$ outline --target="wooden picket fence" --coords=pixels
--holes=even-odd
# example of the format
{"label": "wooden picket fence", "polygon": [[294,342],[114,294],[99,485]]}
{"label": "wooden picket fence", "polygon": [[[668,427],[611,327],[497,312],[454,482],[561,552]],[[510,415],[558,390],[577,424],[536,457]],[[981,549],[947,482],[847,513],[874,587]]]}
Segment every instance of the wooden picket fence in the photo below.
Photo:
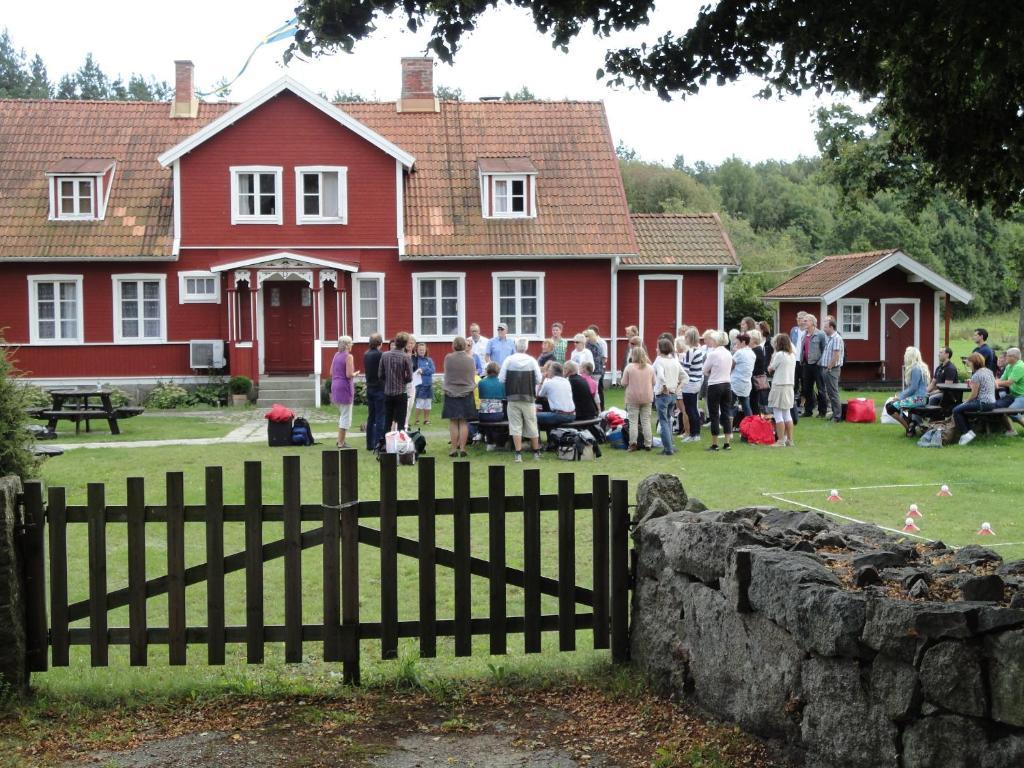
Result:
{"label": "wooden picket fence", "polygon": [[[488,465],[488,495],[474,498],[470,491],[470,472],[483,470],[464,461],[453,463],[453,498],[435,498],[435,460],[425,456],[418,462],[416,499],[399,499],[395,456],[381,457],[378,501],[359,500],[357,450],[322,452],[322,500],[316,504],[301,503],[299,455],[283,457],[283,503],[266,504],[262,494],[262,463],[253,460],[244,464],[244,504],[224,504],[222,467],[206,467],[204,504],[185,505],[183,472],[167,472],[165,505],[147,505],[143,478],[128,478],[126,505],[107,505],[104,484],[88,484],[86,506],[67,505],[63,487],[43,488],[39,482],[26,483],[23,499],[26,523],[22,536],[31,672],[69,664],[71,645],[89,645],[92,666],[106,666],[111,645],[128,645],[131,665],[146,665],[150,646],[167,646],[171,665],[185,665],[190,646],[205,645],[207,664],[224,664],[226,643],[245,644],[247,663],[263,663],[266,644],[283,642],[286,662],[302,662],[305,643],[321,644],[324,661],[342,662],[345,681],[359,683],[360,640],[379,640],[383,659],[397,657],[399,638],[418,637],[421,657],[435,657],[438,637],[453,637],[455,656],[471,655],[473,635],[488,635],[490,654],[506,654],[509,635],[523,634],[525,653],[540,653],[542,632],[557,632],[559,651],[575,650],[578,630],[592,630],[594,648],[610,649],[614,661],[628,658],[629,537],[628,482],[595,474],[589,493],[576,493],[574,473],[559,473],[557,494],[541,494],[539,468],[523,469],[523,495],[506,495],[506,466]],[[88,599],[68,602],[68,528],[82,523],[88,527]],[[303,624],[301,552],[322,546],[322,624]],[[360,620],[360,543],[379,550],[380,622]],[[399,622],[398,555],[418,559],[418,620]],[[107,528],[119,524],[127,525],[127,588],[108,590]],[[266,624],[264,563],[284,557],[284,625]],[[592,586],[577,585],[576,511],[592,511]],[[227,626],[225,620],[225,574],[245,572],[245,625]],[[167,575],[147,579],[146,526],[165,527]],[[557,513],[557,579],[542,575],[542,513]],[[523,569],[511,568],[506,563],[506,518],[522,514]],[[205,564],[185,567],[185,523],[205,524]],[[186,586],[206,582],[206,627],[186,623]],[[437,567],[454,571],[454,617],[437,617]],[[471,516],[487,515],[488,560],[471,556]],[[488,580],[489,608],[486,618],[472,614],[471,581],[474,576]],[[225,524],[244,524],[244,551],[225,554]],[[449,550],[436,545],[437,516],[453,517],[454,546]],[[147,626],[147,600],[167,600],[167,627]],[[523,589],[523,616],[507,616],[507,586]],[[418,518],[418,540],[398,536],[399,517]],[[108,611],[128,606],[128,627],[108,626]],[[283,524],[283,539],[264,542],[264,523]],[[557,613],[542,613],[542,595],[557,597]],[[360,519],[379,519],[378,528],[360,525]],[[302,531],[302,523],[316,521],[321,526]],[[49,577],[49,616],[47,612],[46,563]],[[69,626],[88,618],[88,627]]]}

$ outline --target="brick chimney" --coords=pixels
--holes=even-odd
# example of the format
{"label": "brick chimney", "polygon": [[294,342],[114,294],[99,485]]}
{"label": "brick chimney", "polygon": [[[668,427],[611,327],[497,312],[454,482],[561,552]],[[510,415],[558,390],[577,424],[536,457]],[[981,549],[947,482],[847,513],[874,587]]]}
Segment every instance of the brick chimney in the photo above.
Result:
{"label": "brick chimney", "polygon": [[192,61],[186,60],[175,60],[175,82],[174,95],[171,107],[171,118],[196,118],[198,111],[198,101],[195,96],[194,79],[194,66]]}
{"label": "brick chimney", "polygon": [[433,72],[434,62],[431,57],[406,57],[401,59],[402,77],[402,88],[401,97],[396,105],[398,112],[439,112],[439,103],[433,93]]}

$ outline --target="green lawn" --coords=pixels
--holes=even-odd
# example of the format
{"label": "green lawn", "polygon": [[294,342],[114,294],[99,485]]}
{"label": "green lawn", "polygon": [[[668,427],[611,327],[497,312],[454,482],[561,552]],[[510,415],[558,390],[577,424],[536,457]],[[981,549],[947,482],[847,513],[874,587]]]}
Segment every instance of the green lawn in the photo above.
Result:
{"label": "green lawn", "polygon": [[[1015,510],[1024,438],[982,437],[963,449],[921,450],[895,426],[833,424],[806,418],[796,428],[797,448],[778,449],[740,444],[729,454],[705,452],[708,441],[682,446],[674,457],[608,450],[598,462],[573,464],[546,455],[540,463],[543,492],[555,492],[560,472],[575,472],[577,491],[587,491],[594,472],[629,479],[631,494],[643,476],[660,471],[678,473],[688,491],[715,509],[764,504],[787,506],[804,505],[891,527],[901,527],[909,503],[917,503],[924,513],[920,534],[954,545],[973,543],[997,544],[1005,559],[1024,558],[1024,523]],[[233,444],[74,451],[46,462],[42,473],[48,484],[65,486],[70,504],[84,504],[87,482],[106,482],[108,504],[125,503],[125,477],[145,477],[148,503],[164,503],[164,473],[174,469],[185,473],[186,503],[202,503],[204,467],[223,466],[225,502],[241,504],[244,461],[262,461],[264,503],[281,503],[281,457],[297,453],[302,457],[302,502],[315,503],[320,497],[320,448],[277,449],[258,442]],[[205,667],[205,647],[190,648],[191,667],[173,670],[166,665],[166,647],[151,648],[150,668],[130,669],[124,648],[113,648],[109,670],[89,670],[87,648],[73,648],[72,666],[33,677],[48,695],[116,696],[184,690],[216,690],[269,684],[296,685],[332,684],[337,667],[318,663],[320,646],[306,644],[307,665],[284,667],[279,647],[268,646],[269,667],[245,668],[243,646],[229,646],[229,666],[220,669]],[[424,673],[443,677],[488,674],[488,664],[507,665],[509,669],[543,671],[585,670],[607,658],[607,651],[554,654],[557,638],[548,633],[543,656],[523,657],[521,636],[510,637],[511,656],[507,661],[487,657],[487,638],[476,638],[473,659],[454,659],[451,642],[439,641],[440,659],[418,662]],[[506,493],[522,490],[522,469],[535,466],[530,458],[522,465],[513,465],[511,453],[476,451],[471,455],[473,495],[486,494],[486,464],[508,465]],[[314,548],[303,553],[304,621],[321,621],[321,549]],[[380,615],[376,549],[361,547],[361,618],[372,621]],[[69,548],[72,601],[87,598],[85,525],[75,524],[69,534]],[[127,584],[125,526],[111,523],[108,527],[108,589],[114,590]],[[451,495],[452,460],[447,457],[445,422],[431,423],[428,452],[436,458],[438,496]],[[406,662],[379,662],[379,643],[366,642],[363,649],[364,678],[393,675],[415,657],[417,642],[407,639],[400,648]],[[265,564],[266,622],[283,622],[283,559]],[[416,561],[399,558],[400,620],[417,618]],[[147,526],[147,573],[151,579],[166,573],[166,540],[161,525]],[[577,571],[580,584],[590,584],[590,512],[577,515]],[[556,513],[543,514],[544,575],[557,576]],[[244,624],[244,573],[228,575],[228,623]],[[368,452],[360,450],[360,498],[377,499],[378,466]],[[204,533],[200,524],[186,524],[186,566],[205,562]],[[205,626],[205,587],[201,584],[187,588],[187,619],[190,626]],[[523,562],[520,517],[511,514],[507,522],[508,564],[516,568]],[[452,572],[438,569],[438,618],[452,617]],[[475,514],[472,523],[473,555],[487,558],[487,517]],[[473,579],[473,616],[487,616],[487,585],[482,579]],[[416,469],[399,468],[399,498],[416,498]],[[149,626],[166,626],[166,599],[154,598],[149,605]],[[226,552],[243,550],[242,524],[226,524]],[[453,539],[449,518],[438,518],[437,545],[450,548]],[[508,589],[509,616],[521,611],[522,591]],[[161,423],[179,431],[181,417],[151,417],[157,432]],[[399,535],[417,538],[415,519],[401,519]],[[998,536],[979,538],[974,534],[982,521],[991,523]],[[111,612],[110,626],[127,626],[126,608]],[[264,541],[281,539],[282,525],[266,524]],[[829,488],[841,489],[843,504],[826,503]],[[934,497],[942,482],[953,487],[953,499]],[[585,650],[591,642],[590,632],[579,632],[578,647]],[[893,485],[921,487],[850,490],[856,487]],[[556,612],[555,599],[544,598],[544,612]],[[621,390],[611,391],[611,403],[621,402]],[[791,505],[769,497],[776,492]],[[873,394],[879,406],[885,395]]]}
{"label": "green lawn", "polygon": [[[118,424],[121,434],[112,436],[105,421],[92,421],[90,425],[91,431],[87,433],[83,423],[80,434],[76,435],[73,423],[62,420],[57,426],[58,434],[57,442],[64,443],[126,442],[149,440],[189,438],[213,438],[226,436],[238,423],[195,416],[164,415],[168,412],[164,412],[159,415],[144,414],[128,419],[119,420]],[[45,424],[45,420],[37,420],[36,423]]]}
{"label": "green lawn", "polygon": [[996,315],[991,315],[980,318],[968,318],[952,323],[950,331],[950,345],[954,353],[954,360],[962,374],[966,369],[961,362],[961,358],[970,354],[976,346],[973,340],[974,329],[984,327],[989,333],[989,345],[998,352],[1018,344],[1018,333],[1019,311],[1010,311]]}

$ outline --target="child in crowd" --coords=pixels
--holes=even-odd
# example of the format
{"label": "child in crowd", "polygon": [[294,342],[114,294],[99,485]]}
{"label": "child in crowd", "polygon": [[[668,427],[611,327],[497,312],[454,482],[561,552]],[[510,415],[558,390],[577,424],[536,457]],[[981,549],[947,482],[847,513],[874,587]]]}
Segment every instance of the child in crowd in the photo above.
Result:
{"label": "child in crowd", "polygon": [[414,375],[419,374],[419,380],[415,389],[415,415],[413,424],[418,426],[422,417],[422,425],[428,425],[433,401],[433,376],[436,370],[433,360],[429,357],[427,345],[421,342],[416,345],[413,359]]}

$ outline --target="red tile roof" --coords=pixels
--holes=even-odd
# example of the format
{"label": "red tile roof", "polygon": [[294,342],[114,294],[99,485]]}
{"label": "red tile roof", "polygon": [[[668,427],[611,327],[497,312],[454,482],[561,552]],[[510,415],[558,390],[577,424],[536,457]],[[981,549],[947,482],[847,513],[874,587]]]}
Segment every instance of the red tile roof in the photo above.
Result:
{"label": "red tile roof", "polygon": [[529,158],[481,158],[478,162],[479,172],[486,173],[505,174],[510,173],[533,174],[538,171]]}
{"label": "red tile roof", "polygon": [[635,214],[631,216],[639,248],[639,255],[624,257],[621,263],[628,265],[739,266],[739,259],[718,215],[714,213],[693,213],[689,214]]}
{"label": "red tile roof", "polygon": [[[394,103],[346,103],[339,107],[417,158],[406,185],[406,250],[408,258],[496,256],[637,254],[637,247],[603,105],[595,102],[443,102],[438,113],[397,113]],[[171,258],[172,239],[172,173],[158,164],[156,157],[236,105],[220,103],[200,104],[197,119],[171,119],[167,103],[0,100],[0,258]],[[117,160],[117,170],[104,222],[49,222],[46,172],[66,158]],[[538,170],[536,219],[486,219],[481,218],[478,161],[484,159],[528,160]]]}
{"label": "red tile roof", "polygon": [[[0,100],[0,258],[75,258],[116,257],[128,259],[171,259],[172,235],[172,173],[158,164],[157,155],[228,109],[228,104],[201,104],[198,119],[170,119],[167,103],[64,101]],[[48,221],[48,173],[61,166],[64,158],[118,163],[104,221]]]}
{"label": "red tile roof", "polygon": [[47,172],[53,174],[97,174],[102,173],[108,169],[115,161],[109,158],[105,159],[81,158],[64,158],[49,168]]}
{"label": "red tile roof", "polygon": [[819,298],[897,251],[899,249],[888,249],[868,252],[828,256],[768,292],[763,298],[770,299],[805,298]]}

